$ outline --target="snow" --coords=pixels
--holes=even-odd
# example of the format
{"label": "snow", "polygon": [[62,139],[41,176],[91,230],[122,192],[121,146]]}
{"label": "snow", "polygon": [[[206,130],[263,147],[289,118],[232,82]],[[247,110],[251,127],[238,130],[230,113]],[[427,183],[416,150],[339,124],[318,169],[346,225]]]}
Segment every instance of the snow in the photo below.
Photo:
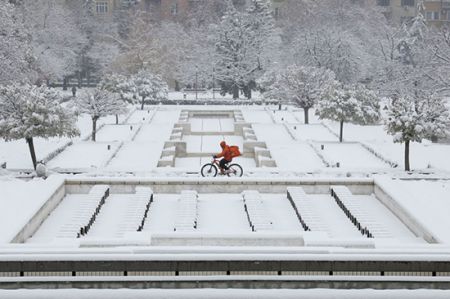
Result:
{"label": "snow", "polygon": [[442,242],[447,244],[450,243],[450,236],[448,232],[450,228],[448,220],[448,212],[450,208],[450,203],[448,196],[450,189],[450,182],[446,180],[439,181],[413,180],[402,180],[379,177],[376,180],[379,185],[393,197],[396,202],[429,230],[435,236]]}
{"label": "snow", "polygon": [[218,119],[196,118],[192,118],[190,121],[191,124],[191,128],[192,132],[234,132],[234,120],[230,118]]}
{"label": "snow", "polygon": [[[112,156],[114,152],[119,146],[119,142],[95,142],[88,141],[84,142],[79,142],[68,148],[54,159],[48,163],[49,168],[68,169],[78,170],[103,167],[109,160]],[[111,149],[107,149],[109,145]]]}
{"label": "snow", "polygon": [[0,179],[0,244],[9,243],[42,206],[46,202],[53,192],[63,184],[63,178],[55,175],[44,181],[37,179],[26,182],[26,181],[15,179]]}
{"label": "snow", "polygon": [[273,123],[273,121],[268,112],[264,110],[250,109],[241,108],[242,112],[242,113],[246,122],[251,123],[263,123],[261,124],[268,123]]}
{"label": "snow", "polygon": [[152,204],[146,221],[144,225],[144,232],[173,232],[175,221],[176,216],[175,214],[178,195],[170,194],[154,194],[154,200]]}
{"label": "snow", "polygon": [[242,150],[243,146],[243,138],[239,136],[229,135],[211,135],[205,136],[185,135],[182,140],[187,142],[187,153],[221,153],[220,142],[225,141],[230,145],[238,145]]}
{"label": "snow", "polygon": [[310,140],[319,141],[327,141],[336,142],[340,139],[336,135],[332,134],[327,128],[320,124],[311,124],[309,125],[289,125],[291,132],[294,132],[297,140],[306,141]]}
{"label": "snow", "polygon": [[128,141],[131,137],[133,133],[133,131],[131,130],[129,125],[105,125],[98,133],[96,139],[96,141],[101,142]]}
{"label": "snow", "polygon": [[238,194],[201,194],[199,197],[199,214],[197,231],[202,232],[219,234],[220,233],[227,233],[238,234],[242,232],[251,232],[249,224],[246,218],[242,196]]}
{"label": "snow", "polygon": [[177,122],[181,111],[177,109],[166,110],[166,109],[161,108],[154,117],[152,121],[152,123],[156,124],[160,124],[173,123]]}
{"label": "snow", "polygon": [[331,298],[360,299],[360,298],[373,299],[389,298],[394,299],[426,299],[430,298],[443,299],[450,297],[450,291],[446,290],[375,290],[371,289],[353,290],[321,289],[299,289],[295,290],[281,289],[265,289],[267,290],[257,289],[248,290],[240,289],[181,289],[175,290],[153,289],[138,290],[128,289],[100,290],[62,289],[64,290],[4,290],[0,291],[0,297],[7,299],[21,299],[25,298],[46,299],[59,298],[72,299],[81,299],[85,298],[94,299],[102,299],[107,298],[111,299],[128,298],[144,299],[148,298],[183,299],[207,299],[211,298],[220,299],[238,298],[259,299],[279,298],[294,299],[308,298],[309,299],[327,299]]}
{"label": "snow", "polygon": [[[179,168],[183,168],[187,170],[194,171],[200,171],[201,166],[202,166],[207,163],[211,163],[212,159],[212,157],[203,157],[201,158],[191,157],[189,158],[176,158],[175,161],[175,167]],[[236,163],[242,166],[245,174],[246,169],[252,168],[256,168],[256,163],[254,159],[252,158],[238,157],[233,159],[232,163]]]}
{"label": "snow", "polygon": [[[364,169],[378,169],[389,168],[389,165],[385,163],[379,159],[358,143],[324,143],[320,145],[316,143],[315,145],[321,153],[325,158],[329,164],[334,166],[338,163],[340,164],[340,168],[347,170]],[[323,150],[321,150],[321,145],[325,146]]]}

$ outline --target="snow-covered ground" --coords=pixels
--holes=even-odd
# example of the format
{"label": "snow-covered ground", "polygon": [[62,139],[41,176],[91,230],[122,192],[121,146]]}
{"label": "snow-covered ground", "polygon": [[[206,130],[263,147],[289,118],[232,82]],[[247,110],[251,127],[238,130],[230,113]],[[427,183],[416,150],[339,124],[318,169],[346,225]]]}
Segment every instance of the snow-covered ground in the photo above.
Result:
{"label": "snow-covered ground", "polygon": [[[115,125],[115,115],[100,119],[96,142],[80,140],[90,135],[91,121],[87,115],[80,116],[77,123],[82,136],[72,140],[74,144],[68,147],[49,162],[49,167],[54,169],[93,170],[105,169],[109,171],[134,172],[150,172],[156,169],[165,142],[170,140],[171,132],[178,120],[182,110],[213,110],[218,109],[241,110],[245,121],[251,125],[259,142],[265,142],[280,171],[290,171],[310,173],[319,173],[325,171],[330,167],[335,168],[339,164],[339,171],[374,172],[386,172],[393,171],[390,164],[397,164],[399,169],[403,168],[403,145],[394,143],[391,136],[386,133],[382,125],[374,126],[344,125],[344,143],[338,143],[339,124],[330,121],[322,122],[314,116],[314,111],[310,112],[310,125],[303,124],[303,111],[289,107],[285,110],[277,110],[275,106],[269,108],[262,106],[228,107],[158,106],[142,110],[131,109],[128,115],[119,117],[121,124]],[[185,135],[181,138],[186,144],[188,153],[205,153],[205,157],[176,157],[175,167],[195,172],[205,161],[207,155],[220,151],[219,143],[223,139],[242,148],[244,144],[244,136],[234,135],[235,124],[233,118],[202,118],[196,117],[189,120],[194,135]],[[450,159],[447,159],[450,148],[448,144],[434,144],[425,140],[422,144],[411,143],[411,164],[413,169],[430,171],[430,168],[442,171],[450,171]],[[7,169],[32,169],[26,141],[19,140],[11,142],[0,141],[0,163],[6,162]],[[59,148],[63,148],[70,140],[66,138],[45,140],[37,138],[35,144],[38,160],[45,158]],[[248,168],[256,167],[256,160],[248,159],[240,159]]]}
{"label": "snow-covered ground", "polygon": [[[207,193],[198,195],[194,208],[196,227],[191,227],[190,233],[205,233],[217,236],[228,234],[238,236],[243,233],[251,233],[252,231],[248,218],[256,217],[251,210],[247,212],[245,195],[232,193],[221,192],[217,194]],[[326,233],[327,238],[348,240],[365,238],[346,216],[337,204],[334,198],[327,194],[308,194],[307,198],[309,210],[301,210],[300,214],[304,213],[305,221],[314,228],[311,233]],[[89,194],[68,194],[28,242],[35,243],[59,243],[66,238],[75,240],[77,236],[70,227],[76,220],[90,215],[87,207],[92,200]],[[128,233],[136,232],[137,225],[129,227],[127,219],[133,214],[143,212],[141,206],[141,211],[128,209],[136,199],[136,195],[127,193],[112,193],[106,201],[88,234],[89,238],[97,238],[106,239],[123,238]],[[270,225],[263,231],[278,234],[294,234],[304,232],[291,203],[286,194],[261,193],[261,204],[259,210]],[[359,201],[369,211],[373,223],[385,229],[384,235],[376,236],[375,241],[389,239],[392,244],[424,242],[416,237],[412,232],[373,195],[355,195],[355,200]],[[179,232],[175,231],[179,215],[176,211],[181,199],[181,194],[164,194],[156,193],[149,209],[149,213],[144,225],[144,232],[157,233],[172,233],[175,237]],[[184,210],[183,215],[189,211]]]}
{"label": "snow-covered ground", "polygon": [[450,291],[446,290],[373,290],[369,289],[357,290],[304,289],[300,290],[276,289],[268,290],[254,289],[250,290],[236,289],[198,289],[194,290],[190,289],[170,290],[155,289],[139,290],[126,289],[112,290],[90,290],[69,289],[65,290],[4,290],[0,291],[0,297],[7,299],[21,299],[25,298],[46,299],[60,298],[71,299],[81,299],[85,298],[94,299],[103,299],[107,298],[112,299],[128,298],[143,299],[149,298],[182,299],[225,299],[236,298],[259,299],[280,298],[291,299],[327,299],[332,298],[359,299],[363,298],[368,299],[427,299],[431,298],[440,299],[446,299],[450,297]]}
{"label": "snow-covered ground", "polygon": [[[51,159],[47,166],[53,174],[46,180],[27,177],[28,181],[14,178],[18,173],[8,170],[32,168],[26,142],[0,143],[0,162],[7,161],[7,169],[0,172],[0,244],[10,251],[19,248],[30,251],[62,248],[67,245],[75,252],[81,244],[93,244],[109,242],[123,246],[135,239],[142,246],[164,246],[172,237],[182,243],[188,241],[201,247],[202,238],[230,239],[237,238],[259,238],[276,242],[274,247],[295,251],[300,249],[277,239],[289,238],[305,240],[305,248],[326,249],[328,254],[354,246],[349,252],[358,253],[362,246],[373,247],[374,253],[382,255],[407,249],[419,252],[426,258],[429,251],[438,251],[444,255],[448,252],[450,223],[448,216],[449,170],[450,145],[433,143],[411,144],[411,162],[415,171],[408,175],[402,171],[403,146],[394,143],[381,126],[359,126],[345,123],[343,144],[338,142],[339,127],[337,123],[319,121],[311,111],[309,125],[303,124],[303,111],[291,108],[279,111],[274,107],[249,106],[239,107],[156,106],[140,110],[132,109],[128,115],[120,117],[120,124],[116,125],[114,116],[102,119],[96,142],[84,139],[89,135],[91,126],[90,118],[82,115],[78,121],[82,136],[72,140],[73,144]],[[394,205],[387,205],[370,192],[356,192],[353,197],[361,211],[358,217],[368,217],[371,224],[381,232],[372,239],[365,238],[327,190],[311,187],[306,199],[306,204],[299,212],[302,218],[313,229],[306,231],[285,191],[260,191],[261,199],[255,212],[248,207],[241,192],[236,192],[223,180],[214,181],[217,192],[199,193],[192,211],[180,210],[180,185],[176,191],[155,192],[141,232],[136,232],[136,219],[130,220],[135,214],[143,213],[143,208],[131,208],[137,197],[134,184],[122,189],[113,186],[110,194],[87,235],[77,239],[77,223],[91,216],[90,198],[85,189],[81,194],[68,192],[57,207],[48,215],[34,234],[23,245],[7,245],[40,209],[63,179],[54,173],[60,170],[82,172],[81,177],[90,176],[115,177],[120,181],[122,177],[177,177],[181,182],[189,176],[197,178],[201,165],[211,161],[210,155],[220,151],[219,143],[223,140],[244,149],[252,148],[252,143],[267,147],[267,153],[276,163],[276,167],[257,167],[257,160],[251,151],[233,161],[243,166],[246,177],[240,182],[244,187],[249,179],[265,184],[271,179],[307,177],[313,186],[316,180],[346,176],[371,177],[392,197]],[[233,118],[190,117],[187,123],[191,125],[191,134],[176,135],[175,124],[182,122],[180,115],[185,110],[198,111],[220,110],[241,111],[247,130],[256,134],[250,137],[235,131],[237,124]],[[185,143],[187,152],[174,157],[174,167],[157,167],[164,149],[175,142]],[[39,158],[47,155],[70,140],[64,139],[38,140],[36,144]],[[435,238],[439,244],[428,244],[425,237],[417,237],[410,224],[398,215],[406,215]],[[400,290],[395,293],[366,292],[363,297],[394,296],[414,298],[409,292]],[[195,226],[189,228],[189,232],[180,231],[180,221],[186,214],[195,217]],[[286,295],[294,297],[321,298],[326,295],[318,290]],[[11,292],[0,291],[0,297],[20,298],[27,295],[27,291]],[[218,251],[237,250],[217,242],[216,248],[204,248]],[[266,225],[263,231],[255,230],[252,223],[256,218]],[[361,293],[335,293],[348,298],[360,298]],[[226,298],[238,297],[245,293],[230,290]],[[78,293],[79,296],[95,297],[96,293]],[[42,292],[46,298],[59,295]],[[182,294],[172,293],[166,296],[176,298]],[[199,298],[201,293],[192,292],[192,297]],[[259,250],[257,245],[245,250]],[[417,180],[427,176],[434,180]],[[399,167],[393,168],[390,162],[397,163]],[[141,296],[140,292],[129,296]],[[248,190],[259,190],[249,186]],[[181,190],[190,191],[189,186]],[[259,297],[264,298],[264,290]]]}

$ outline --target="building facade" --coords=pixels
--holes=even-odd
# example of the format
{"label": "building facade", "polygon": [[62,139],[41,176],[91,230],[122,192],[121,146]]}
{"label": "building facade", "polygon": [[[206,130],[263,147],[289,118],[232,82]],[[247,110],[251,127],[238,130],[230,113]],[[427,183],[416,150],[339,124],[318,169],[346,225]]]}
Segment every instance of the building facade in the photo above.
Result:
{"label": "building facade", "polygon": [[450,0],[441,0],[439,1],[425,1],[424,6],[424,11],[423,13],[428,23],[435,26],[441,26],[446,24],[450,25]]}
{"label": "building facade", "polygon": [[[138,4],[139,9],[152,13],[156,18],[166,20],[181,20],[187,16],[193,11],[202,6],[206,6],[207,3],[211,9],[223,9],[224,5],[222,1],[216,1],[216,5],[212,4],[212,0],[142,0],[138,1],[134,0],[94,0],[94,12],[99,16],[108,16],[113,14],[117,9],[125,9]],[[279,18],[282,14],[282,10],[285,0],[271,0],[275,18]],[[238,9],[245,9],[251,0],[233,0],[233,2]]]}
{"label": "building facade", "polygon": [[411,19],[417,15],[417,0],[376,0],[377,4],[382,10],[386,17],[391,20],[395,23],[403,23]]}

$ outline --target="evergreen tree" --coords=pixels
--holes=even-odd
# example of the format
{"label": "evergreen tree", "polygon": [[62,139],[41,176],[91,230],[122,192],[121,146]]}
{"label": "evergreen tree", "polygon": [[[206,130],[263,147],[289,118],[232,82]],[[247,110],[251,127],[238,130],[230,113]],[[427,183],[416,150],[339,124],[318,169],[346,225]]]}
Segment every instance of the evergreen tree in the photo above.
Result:
{"label": "evergreen tree", "polygon": [[220,81],[223,93],[231,93],[235,99],[239,97],[239,91],[243,90],[247,98],[251,98],[251,91],[256,88],[256,79],[263,74],[267,59],[266,51],[269,49],[269,43],[270,39],[273,35],[273,21],[267,1],[258,1],[254,0],[251,4],[247,12],[240,12],[236,9],[231,1],[227,1],[227,9],[218,28],[216,47],[216,67],[217,79]]}

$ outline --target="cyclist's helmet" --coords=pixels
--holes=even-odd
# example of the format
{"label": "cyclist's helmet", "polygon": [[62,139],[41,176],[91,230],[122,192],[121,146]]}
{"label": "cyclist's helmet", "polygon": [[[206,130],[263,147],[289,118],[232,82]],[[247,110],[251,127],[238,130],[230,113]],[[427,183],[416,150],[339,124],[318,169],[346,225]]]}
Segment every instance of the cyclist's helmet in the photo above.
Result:
{"label": "cyclist's helmet", "polygon": [[223,140],[220,144],[221,148],[224,148],[226,146],[226,142],[224,141]]}

